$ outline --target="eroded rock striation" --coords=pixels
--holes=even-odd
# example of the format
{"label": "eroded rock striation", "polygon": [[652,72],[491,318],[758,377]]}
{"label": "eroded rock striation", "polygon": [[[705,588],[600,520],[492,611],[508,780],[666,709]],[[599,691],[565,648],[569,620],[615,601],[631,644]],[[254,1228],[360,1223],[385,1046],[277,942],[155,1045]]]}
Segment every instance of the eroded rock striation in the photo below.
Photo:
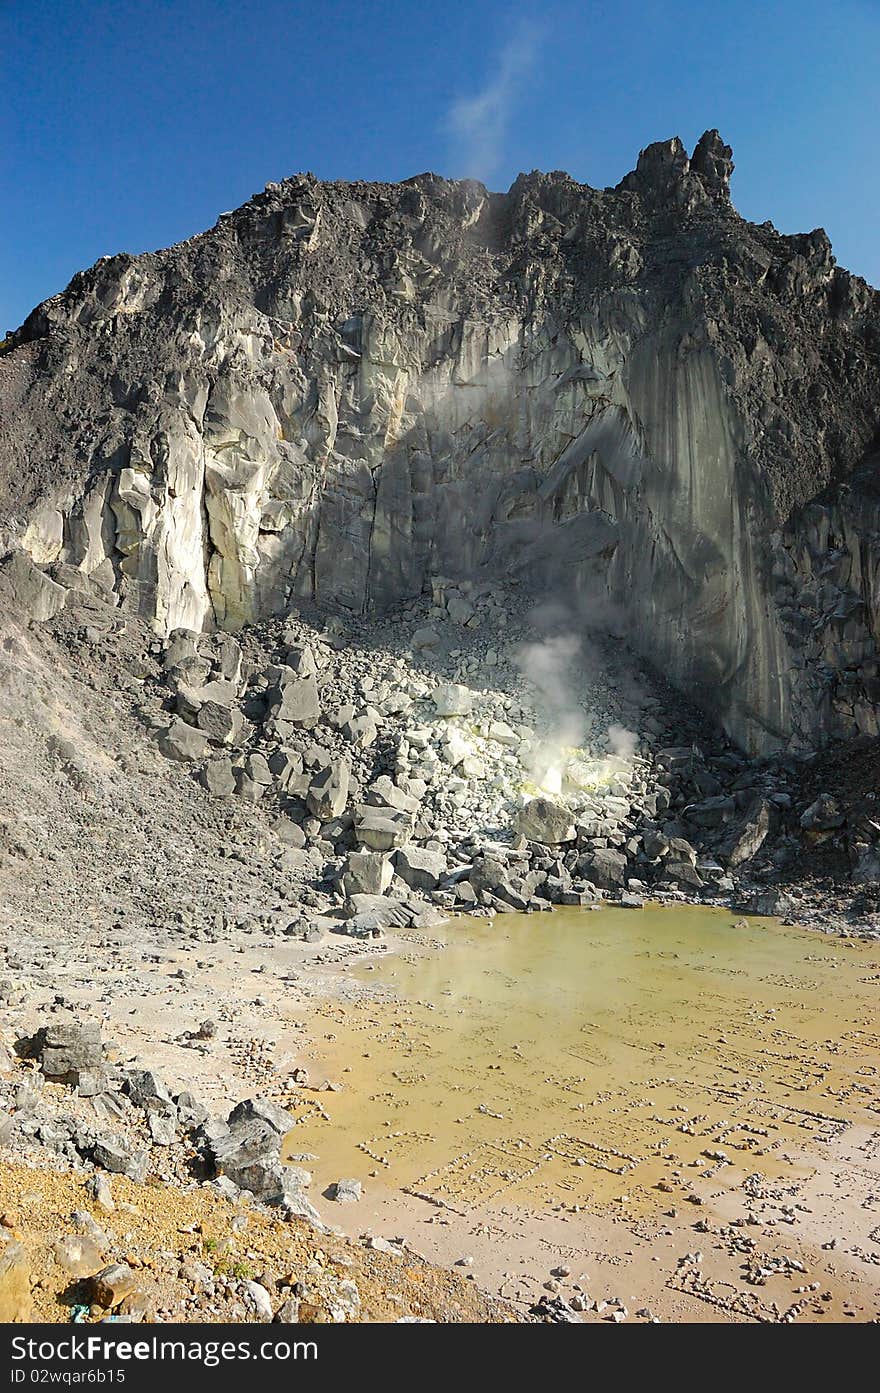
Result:
{"label": "eroded rock striation", "polygon": [[[18,602],[40,620],[56,613],[69,589],[98,591],[152,621],[163,638],[177,630],[235,630],[304,602],[366,614],[423,594],[440,577],[516,575],[580,608],[585,623],[609,622],[677,684],[702,700],[749,751],[809,747],[832,735],[877,734],[879,528],[876,482],[880,295],[836,265],[823,230],[792,237],[742,219],[730,203],[731,151],[712,130],[689,156],[678,138],[649,146],[616,188],[595,191],[558,172],[521,175],[506,195],[426,173],[397,185],[324,183],[307,174],[271,185],[204,234],[157,254],[106,257],[33,312],[0,353],[0,487],[7,576]],[[205,700],[202,718],[168,734],[183,760],[223,723],[223,702]],[[309,720],[310,674],[279,675],[277,719]],[[334,816],[339,790],[326,788],[316,814]]]}

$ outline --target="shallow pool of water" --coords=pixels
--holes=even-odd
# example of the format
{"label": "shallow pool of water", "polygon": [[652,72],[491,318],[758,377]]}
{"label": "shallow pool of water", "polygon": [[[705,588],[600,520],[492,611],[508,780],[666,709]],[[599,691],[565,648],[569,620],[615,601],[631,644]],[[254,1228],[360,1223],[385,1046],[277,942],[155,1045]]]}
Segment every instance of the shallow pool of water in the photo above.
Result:
{"label": "shallow pool of water", "polygon": [[657,907],[640,910],[560,910],[552,914],[455,921],[435,935],[441,949],[414,940],[410,950],[358,973],[383,999],[325,1004],[312,1024],[311,1077],[325,1075],[343,1085],[343,1091],[302,1094],[288,1151],[319,1156],[311,1168],[321,1186],[342,1176],[408,1191],[457,1212],[508,1201],[598,1208],[619,1203],[657,1205],[690,1197],[696,1177],[715,1176],[722,1186],[756,1172],[771,1178],[802,1172],[808,1157],[854,1121],[878,1120],[880,1048],[876,1025],[880,948],[754,920],[741,921],[721,910]]}

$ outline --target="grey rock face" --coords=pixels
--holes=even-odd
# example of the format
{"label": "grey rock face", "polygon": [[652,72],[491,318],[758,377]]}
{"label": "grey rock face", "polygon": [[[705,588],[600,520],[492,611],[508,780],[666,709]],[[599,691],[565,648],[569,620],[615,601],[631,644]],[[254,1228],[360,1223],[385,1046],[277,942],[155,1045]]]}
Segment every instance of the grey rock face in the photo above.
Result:
{"label": "grey rock face", "polygon": [[[789,237],[745,222],[730,204],[731,149],[711,130],[689,155],[677,138],[648,146],[616,189],[593,190],[560,173],[522,175],[504,196],[427,174],[398,185],[322,184],[306,174],[271,185],[208,232],[163,253],[105,258],[35,310],[5,346],[0,381],[0,522],[12,546],[0,582],[21,612],[47,618],[64,602],[65,587],[94,588],[154,622],[158,632],[238,629],[252,619],[285,612],[301,597],[336,611],[379,609],[430,589],[435,577],[509,572],[563,594],[576,610],[612,609],[634,646],[722,718],[730,734],[751,751],[812,744],[826,735],[878,734],[876,691],[880,514],[875,488],[880,297],[836,265],[824,231]],[[320,715],[314,672],[298,653],[273,698],[279,726],[307,726]],[[230,740],[229,720],[214,708],[192,717],[214,742]],[[469,627],[480,619],[469,600],[454,599],[449,620]],[[182,760],[198,758],[175,725],[166,741]],[[229,649],[222,677],[238,681],[241,655]],[[194,682],[203,654],[181,654]],[[435,629],[414,635],[415,647],[440,642]]]}

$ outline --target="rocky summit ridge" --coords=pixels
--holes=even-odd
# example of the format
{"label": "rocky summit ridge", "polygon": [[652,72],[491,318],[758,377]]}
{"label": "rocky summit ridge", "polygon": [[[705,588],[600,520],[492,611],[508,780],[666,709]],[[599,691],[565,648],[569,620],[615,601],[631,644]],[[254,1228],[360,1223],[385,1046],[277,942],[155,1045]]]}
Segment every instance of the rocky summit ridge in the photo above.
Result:
{"label": "rocky summit ridge", "polygon": [[737,744],[753,753],[812,748],[830,738],[877,734],[879,518],[876,485],[880,295],[836,264],[823,230],[790,237],[743,220],[730,201],[731,148],[709,130],[689,155],[678,138],[649,145],[617,187],[597,191],[560,172],[522,174],[505,195],[427,173],[397,184],[322,182],[307,173],[271,185],[206,232],[163,252],[105,257],[36,309],[0,347],[0,537],[9,605],[38,619],[58,613],[71,591],[99,596],[151,623],[162,639],[179,629],[234,631],[307,603],[332,613],[370,615],[420,597],[443,579],[473,583],[512,577],[567,604],[574,626],[610,628],[719,719]]}

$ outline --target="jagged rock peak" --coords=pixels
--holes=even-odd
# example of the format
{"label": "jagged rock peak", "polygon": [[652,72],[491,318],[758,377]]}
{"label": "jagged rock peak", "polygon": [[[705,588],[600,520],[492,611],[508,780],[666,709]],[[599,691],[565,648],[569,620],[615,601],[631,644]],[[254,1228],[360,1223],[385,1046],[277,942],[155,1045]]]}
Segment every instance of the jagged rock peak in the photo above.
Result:
{"label": "jagged rock peak", "polygon": [[731,147],[724,143],[717,129],[710,129],[701,136],[690,159],[680,137],[652,143],[640,151],[636,169],[622,180],[618,188],[665,200],[670,198],[682,205],[692,205],[707,194],[723,202],[730,202],[729,181],[734,168]]}
{"label": "jagged rock peak", "polygon": [[691,169],[702,178],[707,187],[724,195],[729,195],[729,183],[734,167],[732,147],[724,143],[717,129],[712,128],[702,135],[695,148],[691,160]]}

